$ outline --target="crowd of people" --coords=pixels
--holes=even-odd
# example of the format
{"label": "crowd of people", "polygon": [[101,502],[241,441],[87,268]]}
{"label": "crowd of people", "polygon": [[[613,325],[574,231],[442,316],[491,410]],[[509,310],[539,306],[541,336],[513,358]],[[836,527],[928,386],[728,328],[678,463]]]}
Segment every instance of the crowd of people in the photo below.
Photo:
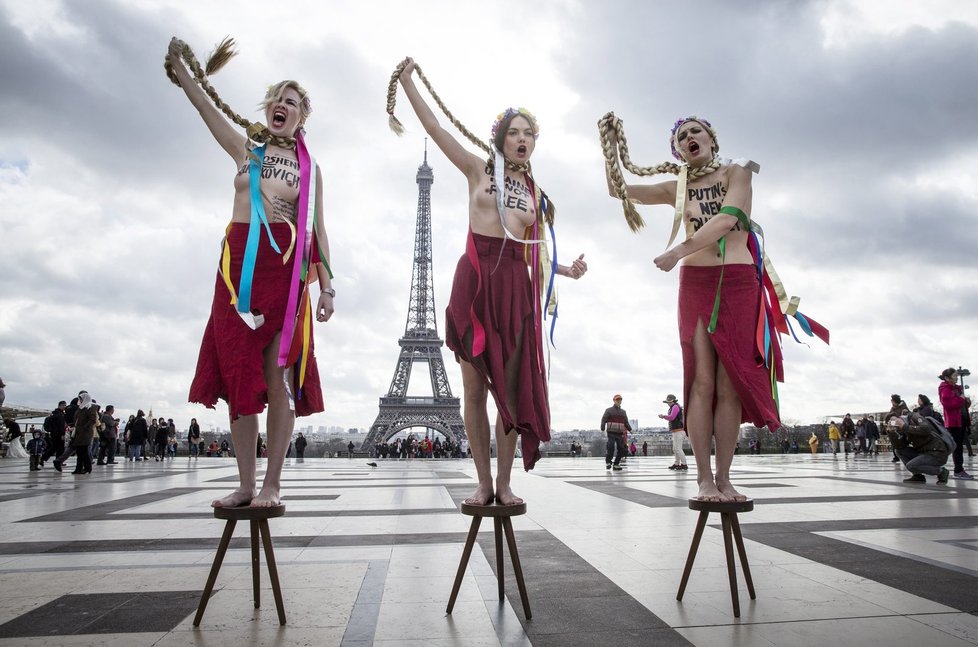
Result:
{"label": "crowd of people", "polygon": [[[163,462],[174,459],[178,452],[177,428],[172,418],[146,416],[145,411],[139,410],[124,422],[115,415],[115,406],[109,405],[103,407],[84,390],[69,402],[61,400],[39,427],[33,424],[29,426],[25,434],[20,424],[14,419],[3,420],[7,431],[7,457],[29,459],[30,471],[41,470],[50,459],[55,470],[61,472],[66,461],[74,454],[76,462],[73,474],[89,474],[94,466],[113,465],[125,459],[131,462],[148,461]],[[208,445],[202,440],[196,419],[192,419],[187,435],[187,455],[193,458],[200,456],[231,456],[231,447],[226,439],[219,444],[215,439]]]}
{"label": "crowd of people", "polygon": [[[395,438],[385,442],[376,443],[373,448],[373,458],[390,459],[441,458],[463,458],[470,456],[467,441],[457,442],[449,438],[444,439],[437,437],[433,440],[428,435],[420,439],[412,433],[403,438]],[[350,450],[350,457],[352,457],[352,450]]]}

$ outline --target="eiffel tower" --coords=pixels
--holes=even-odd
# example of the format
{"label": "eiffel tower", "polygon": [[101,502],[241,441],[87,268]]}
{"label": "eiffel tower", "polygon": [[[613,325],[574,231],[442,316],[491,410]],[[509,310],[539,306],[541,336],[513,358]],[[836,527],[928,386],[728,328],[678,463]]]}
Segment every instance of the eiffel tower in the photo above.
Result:
{"label": "eiffel tower", "polygon": [[[403,429],[417,427],[437,430],[455,442],[460,442],[465,434],[460,408],[460,400],[452,395],[441,352],[444,341],[438,336],[435,312],[432,266],[430,191],[433,180],[432,170],[427,163],[427,152],[425,147],[424,162],[419,166],[416,179],[419,189],[414,257],[409,305],[405,333],[399,340],[400,353],[388,394],[379,398],[379,413],[361,447],[362,451],[369,451],[378,443],[383,442]],[[411,397],[407,395],[413,365],[423,362],[428,364],[433,397]]]}

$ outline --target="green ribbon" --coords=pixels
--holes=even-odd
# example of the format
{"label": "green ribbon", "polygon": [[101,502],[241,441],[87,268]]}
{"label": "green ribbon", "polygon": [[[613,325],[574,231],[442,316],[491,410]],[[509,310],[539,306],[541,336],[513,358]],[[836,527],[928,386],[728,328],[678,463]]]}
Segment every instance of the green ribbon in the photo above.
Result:
{"label": "green ribbon", "polygon": [[[721,257],[721,273],[719,279],[709,325],[707,331],[710,334],[714,334],[718,319],[721,295],[721,290],[725,265],[725,256],[726,236],[722,236],[718,241],[718,245]],[[739,222],[746,231],[750,231],[750,218],[740,209],[733,206],[725,206],[720,209],[719,213],[735,216]]]}

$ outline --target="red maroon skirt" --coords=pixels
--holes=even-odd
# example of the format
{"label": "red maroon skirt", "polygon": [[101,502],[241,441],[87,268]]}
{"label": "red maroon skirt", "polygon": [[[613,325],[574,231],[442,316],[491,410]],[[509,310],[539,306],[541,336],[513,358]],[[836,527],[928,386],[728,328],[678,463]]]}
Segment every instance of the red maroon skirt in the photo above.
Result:
{"label": "red maroon skirt", "polygon": [[[524,468],[530,470],[541,456],[539,444],[550,440],[550,419],[546,375],[534,319],[534,298],[524,253],[524,245],[510,240],[470,233],[469,250],[458,261],[450,299],[446,312],[446,345],[456,354],[456,359],[468,362],[480,373],[493,397],[507,433],[514,430],[520,434]],[[505,366],[517,354],[517,344],[520,340],[516,403],[508,403]],[[481,337],[484,330],[484,345],[478,341],[473,353],[473,341]]]}
{"label": "red maroon skirt", "polygon": [[[776,404],[773,397],[770,373],[756,351],[755,336],[761,288],[756,269],[753,265],[735,264],[724,266],[720,307],[715,333],[708,336],[737,393],[742,406],[742,422],[749,422],[758,427],[766,426],[773,432],[781,426]],[[683,355],[685,401],[688,407],[691,388],[695,374],[694,334],[699,321],[708,326],[713,308],[721,266],[682,266],[680,270],[678,312],[680,341]]]}
{"label": "red maroon skirt", "polygon": [[[262,413],[267,403],[267,387],[264,375],[264,351],[282,329],[291,282],[292,262],[282,264],[282,257],[271,247],[263,227],[255,267],[250,308],[264,315],[264,323],[255,330],[246,325],[230,302],[230,294],[221,273],[217,272],[214,295],[210,317],[204,332],[195,375],[189,392],[189,401],[214,408],[219,398],[227,401],[231,418]],[[304,416],[324,411],[319,374],[311,343],[309,360],[302,393],[295,403],[296,416]],[[231,278],[233,285],[238,286],[249,227],[249,223],[233,223],[227,237],[231,252]],[[287,249],[291,235],[289,226],[285,223],[271,223],[271,230],[281,250]]]}

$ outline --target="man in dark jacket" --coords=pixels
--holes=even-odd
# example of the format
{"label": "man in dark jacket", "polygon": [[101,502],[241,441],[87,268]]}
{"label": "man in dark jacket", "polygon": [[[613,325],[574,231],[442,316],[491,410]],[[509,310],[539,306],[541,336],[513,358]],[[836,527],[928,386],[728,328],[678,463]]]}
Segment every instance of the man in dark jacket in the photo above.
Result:
{"label": "man in dark jacket", "polygon": [[144,454],[144,447],[148,437],[148,429],[145,414],[141,409],[137,411],[135,419],[130,422],[127,443],[128,441],[128,459],[131,461],[142,461],[147,460]]}
{"label": "man in dark jacket", "polygon": [[307,446],[307,441],[302,432],[299,432],[296,440],[295,441],[295,447],[297,454],[297,458],[304,459],[304,452]]}
{"label": "man in dark jacket", "polygon": [[929,419],[920,417],[917,413],[910,413],[906,418],[892,413],[887,416],[887,427],[886,432],[896,454],[913,475],[903,481],[910,483],[926,483],[925,474],[936,475],[938,483],[948,483],[949,472],[944,466],[951,451],[937,426]]}
{"label": "man in dark jacket", "polygon": [[616,393],[613,398],[613,406],[606,409],[602,417],[600,429],[606,432],[608,437],[606,447],[606,469],[612,468],[616,471],[621,471],[620,463],[625,453],[625,431],[632,431],[626,412],[621,408],[622,396]]}
{"label": "man in dark jacket", "polygon": [[58,403],[58,407],[52,411],[44,423],[44,430],[50,435],[50,441],[41,457],[41,465],[51,457],[57,457],[65,451],[65,441],[66,421],[64,412],[67,406],[66,402],[62,400]]}

